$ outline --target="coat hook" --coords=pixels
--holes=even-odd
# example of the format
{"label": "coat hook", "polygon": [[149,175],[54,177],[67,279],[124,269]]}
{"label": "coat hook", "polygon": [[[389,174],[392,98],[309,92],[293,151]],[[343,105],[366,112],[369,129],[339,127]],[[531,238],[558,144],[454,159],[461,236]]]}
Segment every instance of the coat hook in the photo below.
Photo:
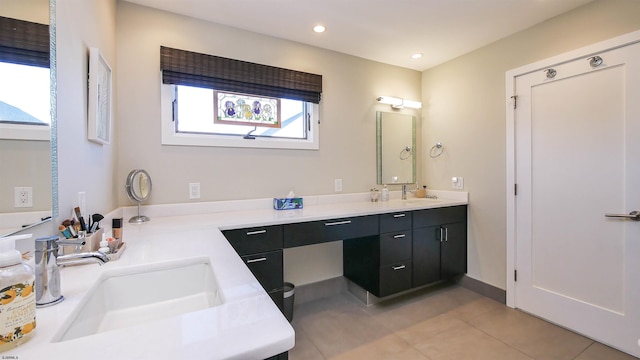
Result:
{"label": "coat hook", "polygon": [[546,77],[550,79],[554,78],[557,74],[557,72],[556,70],[552,68],[549,68],[544,70],[546,74]]}
{"label": "coat hook", "polygon": [[597,67],[603,64],[603,59],[599,56],[593,56],[588,59],[589,61],[590,66],[593,68]]}

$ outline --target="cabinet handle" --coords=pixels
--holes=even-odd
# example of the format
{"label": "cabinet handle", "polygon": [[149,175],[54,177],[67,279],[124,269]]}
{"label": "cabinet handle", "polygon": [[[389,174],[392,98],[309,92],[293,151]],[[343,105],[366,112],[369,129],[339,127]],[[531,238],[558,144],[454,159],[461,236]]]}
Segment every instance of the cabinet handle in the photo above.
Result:
{"label": "cabinet handle", "polygon": [[394,235],[393,238],[396,239],[403,238],[407,236],[404,234],[397,234],[399,235]]}
{"label": "cabinet handle", "polygon": [[325,226],[331,226],[342,225],[349,224],[352,222],[349,220],[344,220],[346,221],[342,221],[327,223],[325,223]]}
{"label": "cabinet handle", "polygon": [[401,218],[406,216],[407,215],[403,213],[401,214],[394,214],[393,217],[396,218]]}
{"label": "cabinet handle", "polygon": [[266,261],[267,259],[266,257],[262,257],[262,258],[251,259],[246,261],[247,264],[259,262]]}
{"label": "cabinet handle", "polygon": [[446,227],[444,227],[445,233],[445,242],[448,242],[448,228]]}
{"label": "cabinet handle", "polygon": [[404,265],[401,265],[397,266],[392,266],[392,269],[395,270],[401,270],[406,268],[406,266]]}
{"label": "cabinet handle", "polygon": [[248,236],[262,234],[267,232],[267,230],[265,229],[262,230],[252,231],[247,232],[246,235]]}
{"label": "cabinet handle", "polygon": [[440,234],[440,242],[443,242],[444,240],[443,232],[443,228],[441,227],[439,228]]}

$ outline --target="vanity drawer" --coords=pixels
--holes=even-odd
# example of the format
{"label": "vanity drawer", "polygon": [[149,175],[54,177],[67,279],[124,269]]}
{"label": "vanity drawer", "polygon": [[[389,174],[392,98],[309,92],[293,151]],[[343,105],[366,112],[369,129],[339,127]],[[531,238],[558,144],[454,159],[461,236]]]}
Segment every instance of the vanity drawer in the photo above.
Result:
{"label": "vanity drawer", "polygon": [[411,230],[404,230],[391,233],[381,234],[379,239],[380,243],[380,264],[383,265],[391,264],[391,263],[412,258],[412,235]]}
{"label": "vanity drawer", "polygon": [[378,235],[378,215],[348,218],[335,219],[319,221],[289,224],[285,224],[283,229],[284,237],[284,247],[287,248],[340,240],[349,239],[375,235]]}
{"label": "vanity drawer", "polygon": [[399,262],[389,265],[381,266],[379,270],[379,293],[374,295],[379,297],[383,297],[407,290],[412,288],[412,265],[411,260],[404,260],[406,261]]}
{"label": "vanity drawer", "polygon": [[283,232],[282,225],[278,225],[274,226],[269,226],[222,231],[229,242],[239,255],[244,255],[258,253],[275,250],[282,249],[283,245]]}
{"label": "vanity drawer", "polygon": [[395,232],[395,231],[411,229],[412,223],[412,216],[411,212],[400,212],[396,213],[383,214],[379,215],[380,227],[380,233]]}
{"label": "vanity drawer", "polygon": [[279,290],[283,288],[283,251],[280,250],[270,252],[248,255],[241,257],[249,269],[267,292],[275,290]]}
{"label": "vanity drawer", "polygon": [[419,228],[461,222],[466,222],[467,216],[467,208],[466,204],[461,206],[457,206],[420,210],[413,211],[413,228]]}

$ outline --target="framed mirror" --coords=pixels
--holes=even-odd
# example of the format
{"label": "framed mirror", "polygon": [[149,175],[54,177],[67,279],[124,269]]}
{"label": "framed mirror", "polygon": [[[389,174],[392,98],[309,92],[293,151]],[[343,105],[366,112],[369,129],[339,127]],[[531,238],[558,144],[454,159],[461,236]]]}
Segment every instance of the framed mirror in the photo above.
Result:
{"label": "framed mirror", "polygon": [[415,116],[398,113],[378,112],[376,113],[377,141],[377,184],[383,185],[394,184],[410,184],[416,182],[416,120]]}
{"label": "framed mirror", "polygon": [[[19,24],[12,27],[16,38],[21,37],[21,41],[12,43],[12,37],[2,36],[3,51],[0,57],[0,66],[13,77],[2,76],[3,81],[0,85],[0,165],[3,170],[0,179],[0,236],[11,234],[37,225],[57,215],[57,171],[56,162],[52,155],[56,153],[55,114],[55,81],[49,81],[55,78],[55,40],[55,26],[50,26],[54,21],[55,0],[3,0],[0,13],[4,26],[12,23]],[[27,52],[19,47],[28,47]],[[34,76],[39,80],[34,80],[30,76]]]}

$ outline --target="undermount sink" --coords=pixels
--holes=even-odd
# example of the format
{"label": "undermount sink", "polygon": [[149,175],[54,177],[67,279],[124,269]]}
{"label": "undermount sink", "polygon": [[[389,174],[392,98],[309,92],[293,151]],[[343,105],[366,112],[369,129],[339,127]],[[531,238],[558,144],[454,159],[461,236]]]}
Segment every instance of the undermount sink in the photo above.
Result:
{"label": "undermount sink", "polygon": [[217,306],[223,303],[214,273],[208,258],[203,257],[141,266],[129,268],[107,270],[90,290],[54,338],[54,342],[60,342],[155,321]]}
{"label": "undermount sink", "polygon": [[442,201],[442,200],[435,198],[410,198],[406,200],[399,200],[401,201],[410,204],[421,204],[433,202],[437,202]]}

